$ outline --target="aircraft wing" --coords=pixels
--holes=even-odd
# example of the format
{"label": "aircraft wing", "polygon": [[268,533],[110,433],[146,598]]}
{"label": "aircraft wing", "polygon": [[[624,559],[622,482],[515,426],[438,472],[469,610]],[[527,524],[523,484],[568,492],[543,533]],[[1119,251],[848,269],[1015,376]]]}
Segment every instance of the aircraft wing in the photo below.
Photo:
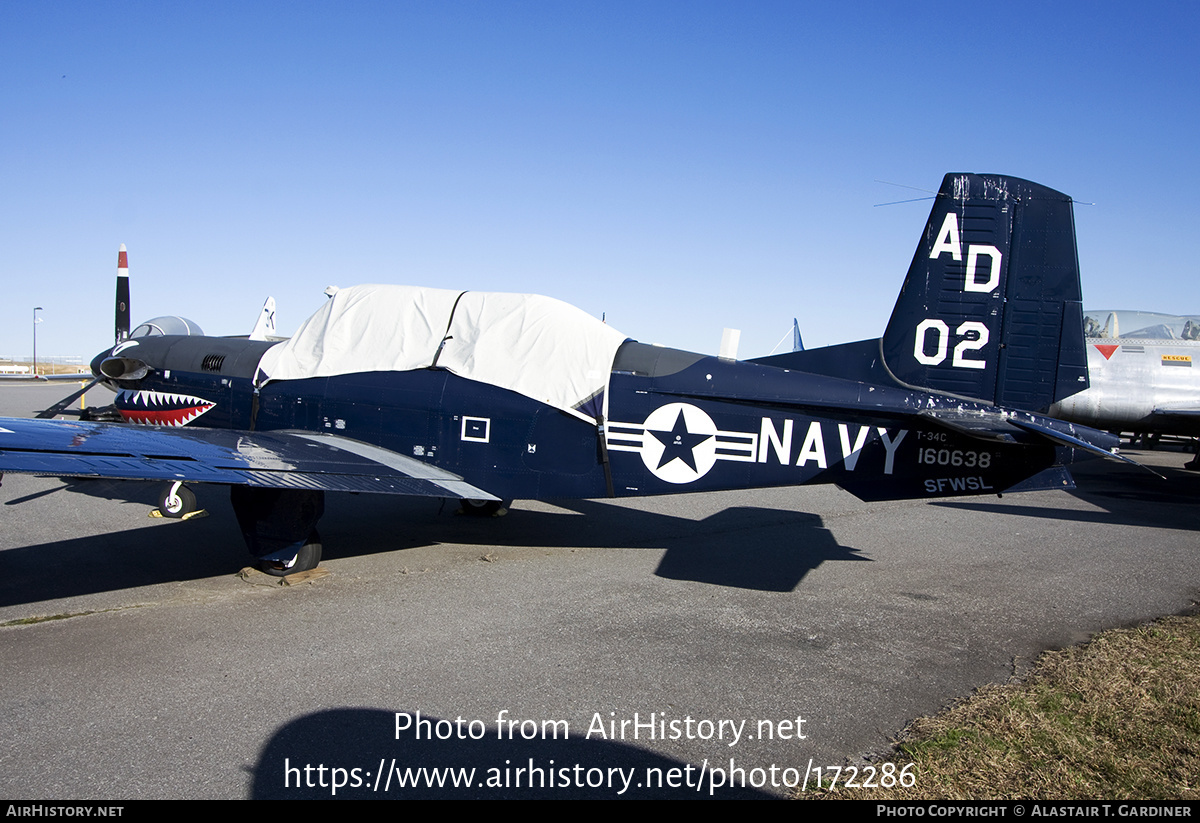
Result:
{"label": "aircraft wing", "polygon": [[1168,429],[1173,432],[1186,432],[1194,436],[1200,433],[1200,409],[1188,408],[1173,408],[1161,407],[1154,409],[1149,418],[1150,425]]}
{"label": "aircraft wing", "polygon": [[105,423],[0,418],[0,471],[43,475],[181,481],[266,487],[493,500],[499,499],[449,472],[407,456],[331,434],[293,431],[256,432],[197,428],[175,428]]}
{"label": "aircraft wing", "polygon": [[76,373],[41,375],[10,373],[0,374],[0,381],[25,382],[72,382],[85,383],[94,379],[91,373]]}

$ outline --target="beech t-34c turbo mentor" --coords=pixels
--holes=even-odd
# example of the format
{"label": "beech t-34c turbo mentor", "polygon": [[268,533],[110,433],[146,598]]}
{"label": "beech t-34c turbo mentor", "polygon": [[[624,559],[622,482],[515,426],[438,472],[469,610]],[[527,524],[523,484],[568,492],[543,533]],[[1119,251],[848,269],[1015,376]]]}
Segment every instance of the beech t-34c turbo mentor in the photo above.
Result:
{"label": "beech t-34c turbo mentor", "polygon": [[321,558],[317,529],[326,490],[449,497],[481,511],[509,499],[598,498],[831,482],[868,501],[1072,487],[1064,465],[1078,449],[1112,458],[1117,440],[1111,435],[1030,413],[1088,387],[1071,198],[1026,180],[994,175],[946,175],[883,338],[741,362],[637,343],[579,309],[539,296],[373,285],[341,289],[286,342],[180,335],[135,335],[98,355],[91,365],[97,379],[115,390],[122,423],[0,419],[0,472],[169,480],[163,507],[176,514],[196,503],[184,482],[229,485],[237,519],[250,551],[277,575],[312,568]]}

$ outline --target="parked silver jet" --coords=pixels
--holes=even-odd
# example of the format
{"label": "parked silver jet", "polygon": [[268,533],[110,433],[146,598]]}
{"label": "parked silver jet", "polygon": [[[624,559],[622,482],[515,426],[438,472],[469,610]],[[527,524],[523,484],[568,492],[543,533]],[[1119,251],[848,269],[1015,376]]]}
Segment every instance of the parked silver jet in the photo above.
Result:
{"label": "parked silver jet", "polygon": [[1084,320],[1090,388],[1061,400],[1050,407],[1050,414],[1061,419],[1111,431],[1200,436],[1200,316],[1181,316],[1135,311],[1088,311]]}

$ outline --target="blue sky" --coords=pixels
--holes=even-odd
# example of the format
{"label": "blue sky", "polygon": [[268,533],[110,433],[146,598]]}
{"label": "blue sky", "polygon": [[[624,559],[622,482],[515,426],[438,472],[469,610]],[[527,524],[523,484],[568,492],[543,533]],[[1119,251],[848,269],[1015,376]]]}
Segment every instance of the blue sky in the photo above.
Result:
{"label": "blue sky", "polygon": [[7,2],[0,4],[0,241],[3,245],[0,355],[29,356],[32,306],[43,306],[39,353],[90,356],[111,342],[113,277],[119,243],[130,249],[134,320],[182,313],[213,334],[246,334],[267,294],[277,298],[281,332],[290,332],[322,303],[325,285],[381,282],[548,294],[579,306],[636,339],[715,353],[724,326],[742,329],[741,356],[769,352],[797,316],[810,347],[878,336],[886,322],[929,209],[929,201],[876,207],[923,194],[876,180],[935,190],[947,171],[1001,172],[1036,180],[1077,198],[1076,218],[1086,305],[1200,313],[1191,243],[1197,221],[1200,12],[1195,4],[1035,3],[814,4],[795,2],[489,2],[257,3]]}

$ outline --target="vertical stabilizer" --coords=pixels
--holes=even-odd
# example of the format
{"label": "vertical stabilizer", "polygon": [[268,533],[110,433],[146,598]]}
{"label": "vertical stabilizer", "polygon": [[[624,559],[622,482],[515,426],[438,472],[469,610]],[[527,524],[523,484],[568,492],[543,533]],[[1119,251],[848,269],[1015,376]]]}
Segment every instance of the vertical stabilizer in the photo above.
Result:
{"label": "vertical stabilizer", "polygon": [[894,379],[907,386],[1015,408],[1038,410],[1088,387],[1078,263],[1071,198],[1061,193],[1022,179],[997,175],[947,174],[944,179],[880,346],[883,364]]}
{"label": "vertical stabilizer", "polygon": [[264,304],[253,329],[249,336],[249,340],[265,341],[276,335],[276,324],[275,319],[276,305],[273,296],[269,296]]}

